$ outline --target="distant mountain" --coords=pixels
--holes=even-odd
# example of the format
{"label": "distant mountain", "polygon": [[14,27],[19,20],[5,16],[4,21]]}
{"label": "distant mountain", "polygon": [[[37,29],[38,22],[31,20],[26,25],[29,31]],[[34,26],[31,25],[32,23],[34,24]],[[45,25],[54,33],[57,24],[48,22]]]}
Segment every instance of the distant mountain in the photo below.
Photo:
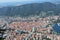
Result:
{"label": "distant mountain", "polygon": [[4,7],[0,8],[0,15],[9,16],[18,16],[19,15],[25,17],[25,16],[38,15],[42,16],[55,15],[59,15],[60,11],[60,6],[58,4],[54,4],[49,2],[46,2],[42,3],[33,3],[22,5],[18,6],[14,6]]}
{"label": "distant mountain", "polygon": [[25,1],[24,3],[22,2],[8,2],[10,3],[6,2],[8,3],[0,3],[0,7],[4,7],[11,6],[17,6],[25,4]]}
{"label": "distant mountain", "polygon": [[35,3],[42,3],[40,2],[28,1],[30,2],[12,2],[0,3],[0,7],[12,6],[18,6],[26,4]]}

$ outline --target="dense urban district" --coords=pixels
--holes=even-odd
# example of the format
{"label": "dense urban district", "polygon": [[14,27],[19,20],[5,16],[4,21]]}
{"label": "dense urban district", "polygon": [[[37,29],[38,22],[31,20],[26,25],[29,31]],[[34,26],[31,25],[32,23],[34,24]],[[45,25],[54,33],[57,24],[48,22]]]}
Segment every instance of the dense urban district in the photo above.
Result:
{"label": "dense urban district", "polygon": [[[30,17],[26,18],[16,17],[0,17],[0,37],[1,39],[4,38],[4,40],[60,40],[60,32],[55,31],[54,26],[56,23],[57,27],[60,27],[60,16],[49,16],[47,17],[42,17],[44,18],[36,17]],[[59,30],[58,28],[57,30]]]}

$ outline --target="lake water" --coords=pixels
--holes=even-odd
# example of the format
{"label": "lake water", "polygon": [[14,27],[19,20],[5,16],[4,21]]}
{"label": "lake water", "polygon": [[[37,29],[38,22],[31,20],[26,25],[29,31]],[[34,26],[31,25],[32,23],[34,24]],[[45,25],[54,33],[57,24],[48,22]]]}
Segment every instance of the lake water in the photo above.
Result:
{"label": "lake water", "polygon": [[60,34],[60,23],[56,23],[53,27],[53,30],[58,33]]}

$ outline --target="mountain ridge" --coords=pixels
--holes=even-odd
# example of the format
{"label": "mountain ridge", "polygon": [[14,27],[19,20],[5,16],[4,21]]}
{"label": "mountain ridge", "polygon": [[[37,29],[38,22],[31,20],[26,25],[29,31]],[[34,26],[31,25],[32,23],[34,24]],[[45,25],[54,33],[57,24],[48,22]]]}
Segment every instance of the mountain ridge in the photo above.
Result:
{"label": "mountain ridge", "polygon": [[[6,7],[0,8],[0,15],[11,16],[16,16],[14,15],[18,16],[18,15],[26,17],[24,16],[28,16],[35,15],[47,16],[47,13],[49,15],[53,15],[51,14],[55,15],[59,15],[60,11],[58,10],[60,10],[60,6],[57,6],[57,4],[54,4],[49,2],[45,2],[43,3],[32,3],[23,5],[17,6]],[[58,7],[59,7],[59,8],[58,9]],[[42,12],[43,12],[43,13],[42,14]],[[45,15],[44,14],[45,12]]]}

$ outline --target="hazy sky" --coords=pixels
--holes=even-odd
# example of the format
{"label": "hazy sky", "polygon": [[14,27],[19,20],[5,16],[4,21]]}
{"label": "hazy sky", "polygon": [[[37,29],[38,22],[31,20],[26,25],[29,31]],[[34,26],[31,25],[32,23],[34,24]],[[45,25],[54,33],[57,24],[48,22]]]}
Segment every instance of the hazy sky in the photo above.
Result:
{"label": "hazy sky", "polygon": [[11,2],[20,2],[31,1],[38,1],[43,2],[47,1],[54,2],[59,2],[60,0],[0,0],[0,3]]}

